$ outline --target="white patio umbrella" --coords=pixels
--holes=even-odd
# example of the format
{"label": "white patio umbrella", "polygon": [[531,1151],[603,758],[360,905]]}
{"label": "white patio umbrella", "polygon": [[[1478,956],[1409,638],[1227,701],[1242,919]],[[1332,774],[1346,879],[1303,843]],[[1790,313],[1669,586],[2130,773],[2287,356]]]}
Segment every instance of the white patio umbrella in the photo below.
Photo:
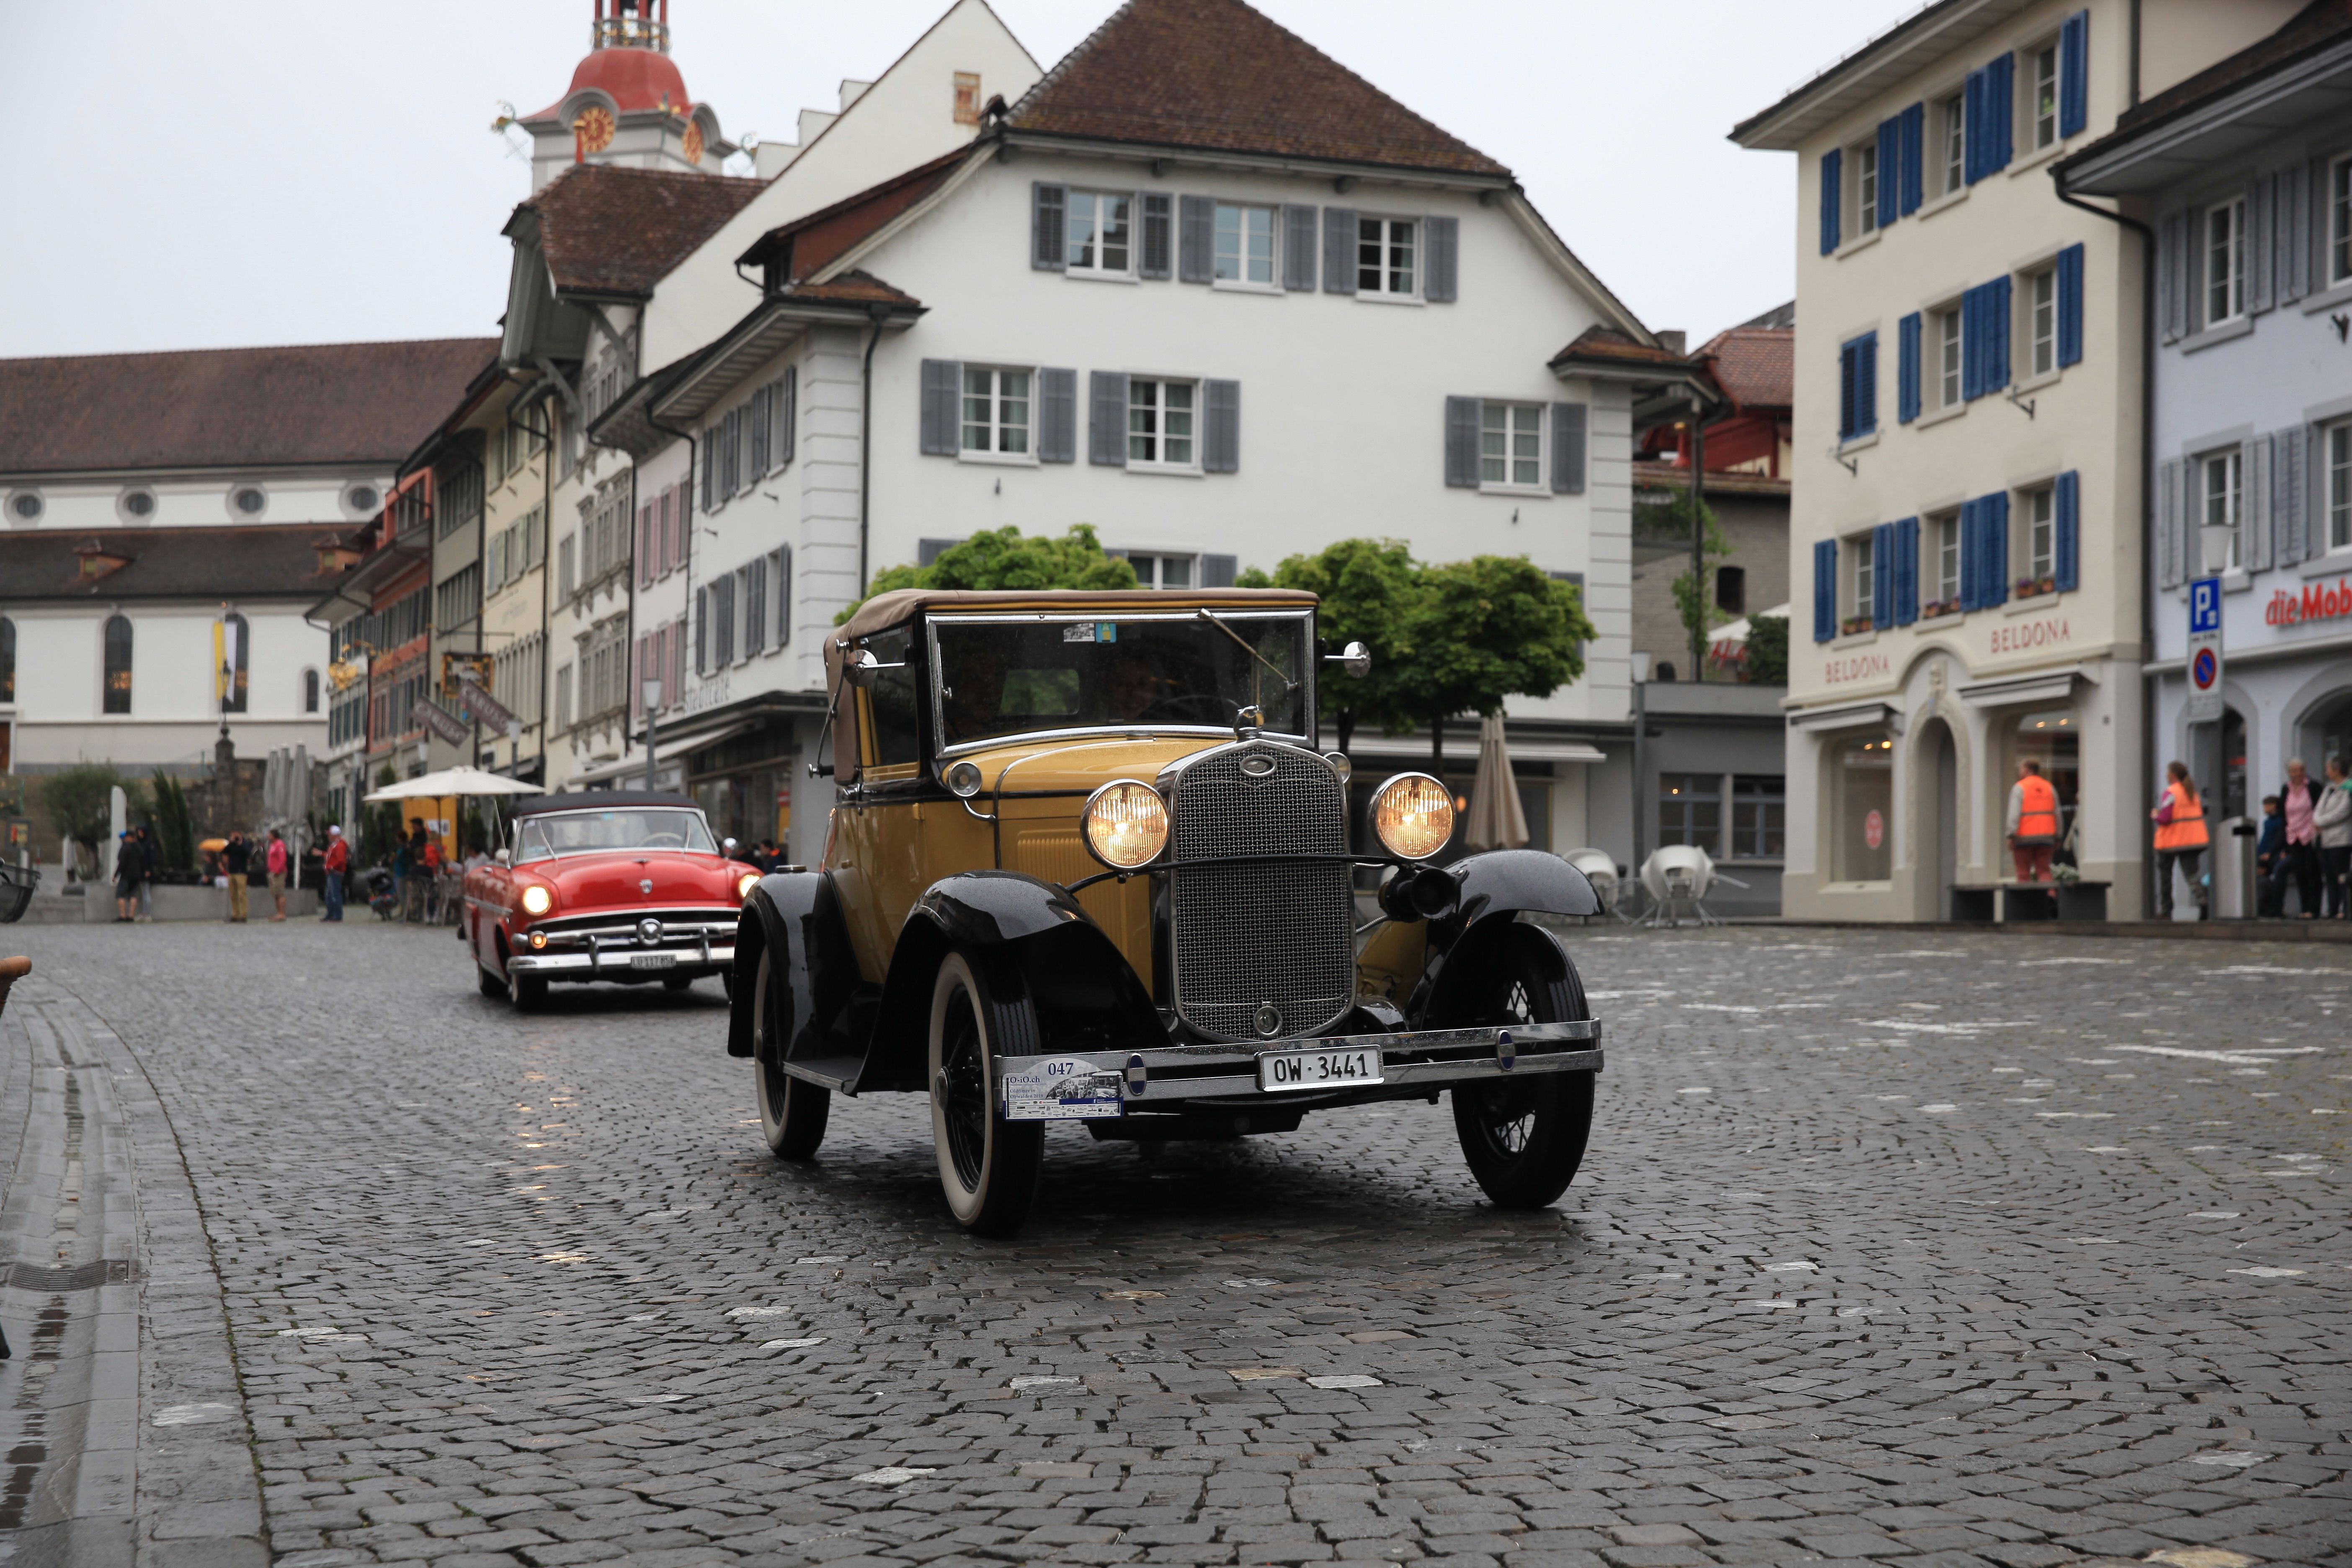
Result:
{"label": "white patio umbrella", "polygon": [[389,784],[362,797],[365,803],[372,804],[414,799],[472,796],[540,795],[547,792],[541,786],[465,764]]}
{"label": "white patio umbrella", "polygon": [[1465,831],[1465,842],[1472,850],[1523,847],[1530,837],[1507,750],[1503,719],[1490,715],[1481,720],[1478,759]]}
{"label": "white patio umbrella", "polygon": [[[1751,617],[1742,617],[1712,631],[1707,657],[1709,662],[1718,668],[1730,668],[1737,665],[1742,658],[1751,627]],[[1762,616],[1787,619],[1791,605],[1785,604],[1760,613]]]}

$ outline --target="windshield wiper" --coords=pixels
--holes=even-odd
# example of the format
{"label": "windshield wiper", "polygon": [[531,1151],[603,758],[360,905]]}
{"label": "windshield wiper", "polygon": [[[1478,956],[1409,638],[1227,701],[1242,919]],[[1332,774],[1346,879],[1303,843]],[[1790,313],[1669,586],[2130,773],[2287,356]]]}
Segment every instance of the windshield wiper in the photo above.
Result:
{"label": "windshield wiper", "polygon": [[1283,681],[1286,694],[1298,689],[1299,681],[1292,679],[1270,660],[1255,646],[1243,637],[1226,623],[1204,606],[1196,609],[1197,616],[1212,624]]}

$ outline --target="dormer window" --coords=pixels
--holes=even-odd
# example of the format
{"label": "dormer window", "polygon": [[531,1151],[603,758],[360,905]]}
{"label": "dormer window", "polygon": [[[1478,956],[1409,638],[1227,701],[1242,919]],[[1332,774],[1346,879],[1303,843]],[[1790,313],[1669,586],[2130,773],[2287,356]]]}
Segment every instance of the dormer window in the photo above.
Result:
{"label": "dormer window", "polygon": [[98,540],[90,540],[77,547],[74,552],[78,560],[79,579],[86,582],[102,579],[130,563],[131,558],[113,551]]}

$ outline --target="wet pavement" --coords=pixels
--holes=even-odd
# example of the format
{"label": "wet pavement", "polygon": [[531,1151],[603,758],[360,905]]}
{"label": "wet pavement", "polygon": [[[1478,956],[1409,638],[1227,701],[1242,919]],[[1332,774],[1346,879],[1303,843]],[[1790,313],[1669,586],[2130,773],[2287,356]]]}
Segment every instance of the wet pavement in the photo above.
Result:
{"label": "wet pavement", "polygon": [[[1369,1558],[1531,1568],[1874,1560],[2017,1567],[2167,1554],[2176,1568],[2352,1562],[2352,1247],[2346,1244],[2346,1122],[2352,1120],[2352,949],[1794,930],[1569,935],[1610,1037],[1591,1155],[1565,1198],[1542,1214],[1496,1213],[1470,1183],[1443,1103],[1312,1115],[1297,1133],[1149,1152],[1056,1127],[1036,1219],[1017,1243],[969,1240],[944,1213],[920,1100],[839,1099],[818,1161],[783,1166],[759,1143],[749,1066],[725,1057],[718,988],[565,991],[527,1017],[484,997],[446,932],[304,925],[23,929],[41,981],[103,1023],[153,1088],[201,1208],[236,1363],[207,1433],[248,1423],[269,1545],[282,1564],[1276,1563]],[[13,1003],[0,1046],[46,1068]]]}

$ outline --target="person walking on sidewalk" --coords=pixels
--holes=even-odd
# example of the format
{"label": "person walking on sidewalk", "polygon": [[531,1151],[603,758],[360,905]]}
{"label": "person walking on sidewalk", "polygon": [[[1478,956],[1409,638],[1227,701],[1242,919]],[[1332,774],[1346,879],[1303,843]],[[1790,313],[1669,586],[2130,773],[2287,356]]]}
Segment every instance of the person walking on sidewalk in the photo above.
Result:
{"label": "person walking on sidewalk", "polygon": [[2313,811],[2323,872],[2323,909],[2327,918],[2341,920],[2347,917],[2347,871],[2352,868],[2352,793],[2347,793],[2346,766],[2340,757],[2329,756],[2324,765],[2327,781]]}
{"label": "person walking on sidewalk", "polygon": [[322,921],[339,922],[343,919],[344,880],[349,860],[348,847],[339,826],[331,825],[328,829],[329,844],[322,861],[325,906]]}
{"label": "person walking on sidewalk", "polygon": [[2042,775],[2040,762],[2028,757],[2018,763],[2018,778],[2010,795],[2007,812],[2007,828],[2012,850],[2017,881],[2021,883],[2048,882],[2052,877],[2052,858],[2059,835],[2059,805],[2054,788]]}
{"label": "person walking on sidewalk", "polygon": [[117,905],[116,923],[131,923],[136,921],[142,876],[142,856],[134,830],[126,828],[117,840],[114,873],[114,889]]}
{"label": "person walking on sidewalk", "polygon": [[2176,863],[2184,871],[2200,921],[2207,916],[2208,894],[2199,876],[2199,863],[2209,841],[2200,799],[2184,764],[2176,760],[2168,765],[2168,783],[2158,806],[2150,813],[2156,826],[2158,920],[2170,920],[2174,912],[2173,871]]}
{"label": "person walking on sidewalk", "polygon": [[140,872],[137,917],[142,923],[152,923],[153,919],[153,888],[160,864],[160,846],[155,835],[142,824],[132,830],[137,849]]}
{"label": "person walking on sidewalk", "polygon": [[274,827],[269,830],[269,841],[267,847],[266,860],[269,886],[274,900],[275,911],[271,919],[274,923],[286,921],[286,902],[289,854],[279,829]]}
{"label": "person walking on sidewalk", "polygon": [[2322,867],[2316,826],[2313,819],[2324,786],[2309,778],[2304,759],[2293,758],[2287,763],[2287,782],[2281,791],[2286,823],[2286,855],[2300,902],[2300,919],[2316,919],[2319,909]]}
{"label": "person walking on sidewalk", "polygon": [[248,917],[248,874],[251,868],[252,849],[249,840],[240,832],[231,832],[222,852],[222,863],[226,871],[228,897],[228,923],[245,923]]}
{"label": "person walking on sidewalk", "polygon": [[2286,884],[2285,826],[2281,800],[2275,795],[2266,795],[2262,799],[2263,819],[2255,851],[2257,912],[2259,918],[2282,918]]}

